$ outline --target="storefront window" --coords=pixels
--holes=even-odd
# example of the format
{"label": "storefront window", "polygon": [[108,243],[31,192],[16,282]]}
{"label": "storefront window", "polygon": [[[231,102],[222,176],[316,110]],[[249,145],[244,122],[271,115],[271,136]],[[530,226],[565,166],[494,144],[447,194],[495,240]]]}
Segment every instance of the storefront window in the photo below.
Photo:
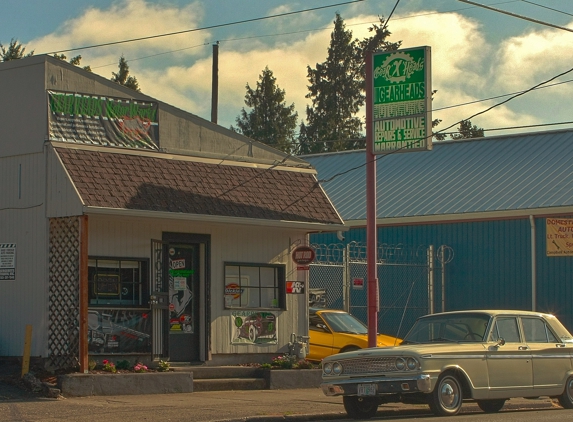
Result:
{"label": "storefront window", "polygon": [[139,259],[123,259],[93,258],[88,260],[89,306],[97,305],[104,306],[131,307],[148,307],[148,261]]}
{"label": "storefront window", "polygon": [[257,309],[262,308],[276,308],[285,309],[285,265],[231,263],[225,263],[225,308]]}

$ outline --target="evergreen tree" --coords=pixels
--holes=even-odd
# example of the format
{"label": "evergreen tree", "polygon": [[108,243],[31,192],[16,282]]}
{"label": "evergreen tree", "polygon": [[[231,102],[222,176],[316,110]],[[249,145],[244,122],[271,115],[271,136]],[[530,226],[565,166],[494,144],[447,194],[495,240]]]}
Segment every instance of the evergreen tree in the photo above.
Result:
{"label": "evergreen tree", "polygon": [[247,83],[246,87],[245,104],[252,109],[248,113],[243,107],[240,114],[236,119],[237,129],[231,126],[231,129],[260,142],[267,144],[287,153],[291,153],[294,141],[298,115],[294,110],[294,103],[287,107],[285,101],[285,91],[280,89],[272,72],[267,66],[260,76],[255,89],[252,89]]}
{"label": "evergreen tree", "polygon": [[[76,66],[80,66],[82,57],[81,55],[77,55],[79,56],[72,57],[69,61],[69,63]],[[59,54],[59,56],[56,52],[53,57],[59,60],[66,61],[67,59],[66,55],[64,54]],[[88,65],[83,67],[83,69],[89,72],[92,72],[91,67]]]}
{"label": "evergreen tree", "polygon": [[118,73],[112,72],[113,77],[110,79],[114,82],[132,89],[140,93],[140,88],[137,79],[133,76],[129,76],[129,67],[123,55],[120,58],[118,65],[119,69]]}
{"label": "evergreen tree", "polygon": [[25,47],[20,43],[18,43],[17,39],[12,38],[8,47],[4,47],[0,42],[0,61],[3,62],[32,56],[34,54],[34,50],[30,53],[25,55]]}
{"label": "evergreen tree", "polygon": [[352,39],[352,31],[346,30],[344,21],[337,13],[326,60],[317,64],[315,69],[308,66],[309,93],[305,97],[312,100],[312,105],[306,107],[306,122],[301,124],[299,134],[299,152],[303,154],[345,150],[364,147],[364,139],[362,134],[363,124],[361,118],[356,116],[365,101],[365,55],[378,49],[387,50],[396,50],[400,44],[387,42],[386,38],[390,35],[380,18],[380,25],[374,25],[369,29],[375,34],[363,40]]}
{"label": "evergreen tree", "polygon": [[484,129],[480,128],[475,125],[472,126],[471,120],[462,120],[459,125],[457,134],[451,134],[450,137],[455,140],[464,139],[484,137]]}

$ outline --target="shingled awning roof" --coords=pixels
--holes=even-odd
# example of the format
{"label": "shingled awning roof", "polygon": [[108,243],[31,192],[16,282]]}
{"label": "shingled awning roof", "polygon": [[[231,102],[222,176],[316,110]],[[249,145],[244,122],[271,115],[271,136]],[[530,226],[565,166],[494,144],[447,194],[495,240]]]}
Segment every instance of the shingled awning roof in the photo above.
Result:
{"label": "shingled awning roof", "polygon": [[170,155],[163,158],[159,155],[131,154],[96,150],[56,147],[55,149],[86,207],[94,207],[229,217],[335,225],[343,224],[336,210],[318,183],[314,174],[308,171],[290,170],[268,167],[264,168],[191,160],[187,157],[178,159]]}

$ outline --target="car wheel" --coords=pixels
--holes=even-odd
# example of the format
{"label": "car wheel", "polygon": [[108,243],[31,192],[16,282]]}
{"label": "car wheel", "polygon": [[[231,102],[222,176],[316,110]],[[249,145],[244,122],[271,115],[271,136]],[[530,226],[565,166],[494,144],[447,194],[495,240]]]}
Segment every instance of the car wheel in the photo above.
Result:
{"label": "car wheel", "polygon": [[448,416],[455,415],[460,412],[463,400],[463,395],[461,385],[457,378],[451,374],[447,373],[440,376],[433,392],[429,396],[429,405],[432,412],[437,416]]}
{"label": "car wheel", "polygon": [[477,403],[480,409],[486,413],[494,413],[498,412],[502,409],[504,405],[506,400],[504,399],[500,399],[494,400],[496,399],[492,400],[478,400]]}
{"label": "car wheel", "polygon": [[256,341],[257,337],[256,329],[255,327],[251,325],[249,328],[249,340],[254,343]]}
{"label": "car wheel", "polygon": [[573,377],[569,377],[567,380],[564,391],[563,392],[558,398],[558,400],[561,406],[568,409],[572,409],[573,407]]}
{"label": "car wheel", "polygon": [[356,419],[368,419],[376,415],[378,407],[378,401],[375,397],[371,397],[343,396],[343,401],[344,407],[349,417]]}
{"label": "car wheel", "polygon": [[339,354],[340,353],[341,353],[353,351],[360,350],[360,347],[356,346],[350,346],[340,350]]}

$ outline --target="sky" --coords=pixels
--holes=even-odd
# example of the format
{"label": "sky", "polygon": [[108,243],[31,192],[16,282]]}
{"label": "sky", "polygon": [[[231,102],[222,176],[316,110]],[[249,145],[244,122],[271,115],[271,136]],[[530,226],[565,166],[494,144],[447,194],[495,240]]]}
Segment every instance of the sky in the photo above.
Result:
{"label": "sky", "polygon": [[[212,57],[214,44],[219,43],[218,124],[224,127],[235,125],[242,108],[250,110],[244,103],[247,83],[253,89],[266,66],[274,73],[278,87],[285,91],[287,106],[294,103],[299,123],[305,120],[308,89],[307,66],[314,68],[326,60],[335,14],[339,13],[355,38],[362,39],[369,36],[368,28],[381,17],[387,18],[396,6],[388,24],[391,35],[388,41],[401,41],[402,49],[430,45],[432,61],[432,89],[437,90],[433,102],[433,117],[443,121],[435,130],[442,130],[464,119],[471,118],[472,123],[485,129],[488,136],[570,128],[573,124],[548,125],[554,123],[573,122],[573,48],[573,0],[473,0],[478,3],[568,29],[557,28],[454,0],[194,0],[97,0],[0,0],[0,43],[6,46],[15,38],[36,55],[59,52],[70,58],[81,54],[81,65],[89,65],[95,73],[109,79],[118,69],[119,56],[123,55],[128,63],[131,75],[136,77],[143,93],[206,119],[211,120]],[[529,92],[477,116],[471,117],[511,97],[505,95],[526,90],[567,71],[571,71],[550,82],[551,86]],[[171,33],[185,31],[179,34],[100,47],[84,48],[100,44]],[[508,128],[530,125],[545,125],[534,127]]]}

